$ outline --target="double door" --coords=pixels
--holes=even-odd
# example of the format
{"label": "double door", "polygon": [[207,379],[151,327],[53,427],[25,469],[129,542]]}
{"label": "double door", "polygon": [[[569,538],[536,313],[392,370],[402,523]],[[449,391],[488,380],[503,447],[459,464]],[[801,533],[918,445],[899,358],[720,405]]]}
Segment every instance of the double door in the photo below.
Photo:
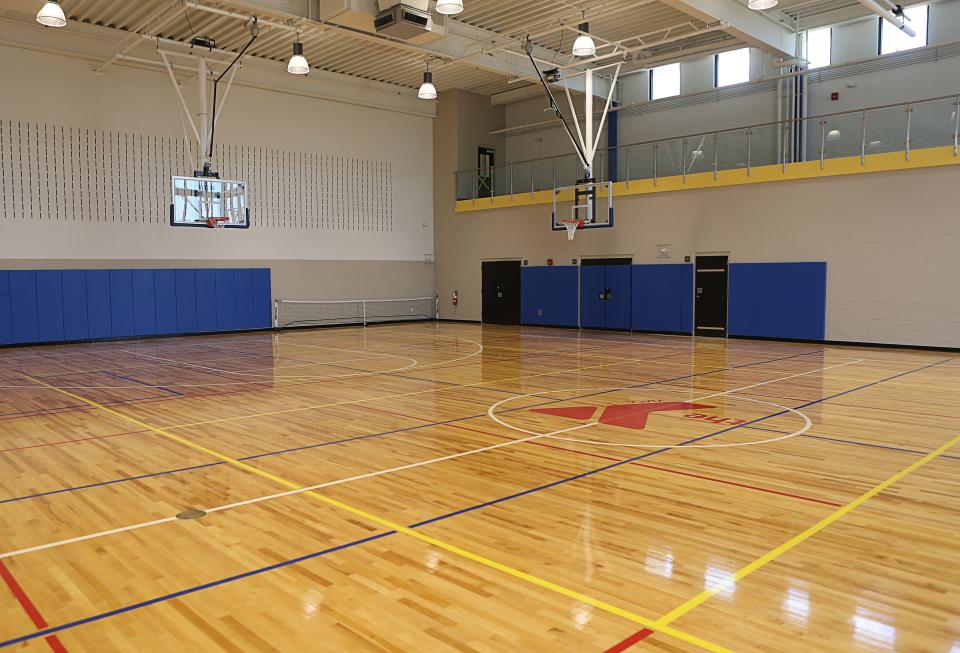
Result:
{"label": "double door", "polygon": [[631,259],[582,259],[580,271],[580,327],[587,328],[618,329],[629,330],[631,326],[631,298],[632,284]]}

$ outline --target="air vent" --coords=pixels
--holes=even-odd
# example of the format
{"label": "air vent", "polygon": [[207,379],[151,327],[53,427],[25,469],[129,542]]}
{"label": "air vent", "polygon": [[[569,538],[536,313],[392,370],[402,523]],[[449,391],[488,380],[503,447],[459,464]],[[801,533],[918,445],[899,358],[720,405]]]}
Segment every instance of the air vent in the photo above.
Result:
{"label": "air vent", "polygon": [[374,24],[377,32],[400,39],[407,40],[413,39],[431,31],[432,27],[432,21],[430,13],[405,5],[399,4],[380,13],[375,19]]}

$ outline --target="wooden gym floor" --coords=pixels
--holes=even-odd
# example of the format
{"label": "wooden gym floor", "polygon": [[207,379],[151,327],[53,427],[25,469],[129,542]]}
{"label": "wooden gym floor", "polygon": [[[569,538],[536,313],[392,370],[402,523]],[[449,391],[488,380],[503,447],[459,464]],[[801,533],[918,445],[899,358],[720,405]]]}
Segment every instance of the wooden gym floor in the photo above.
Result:
{"label": "wooden gym floor", "polygon": [[943,353],[454,324],[391,325],[0,350],[0,649],[32,651],[745,651],[899,651],[949,653],[960,651],[960,363]]}

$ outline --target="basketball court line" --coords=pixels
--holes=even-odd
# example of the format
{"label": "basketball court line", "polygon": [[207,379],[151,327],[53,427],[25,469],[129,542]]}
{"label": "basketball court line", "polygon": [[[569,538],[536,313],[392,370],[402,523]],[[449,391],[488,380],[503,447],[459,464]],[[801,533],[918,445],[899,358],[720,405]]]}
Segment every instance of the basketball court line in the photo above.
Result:
{"label": "basketball court line", "polygon": [[[161,602],[239,580],[342,550],[393,535],[397,531],[392,530],[385,532],[271,565],[207,583],[88,617],[55,627],[11,639],[0,643],[0,648],[107,618]],[[458,510],[410,525],[411,529],[417,528],[553,487],[570,482],[655,455],[661,452],[649,452],[630,459],[612,464],[544,485],[463,509]],[[954,358],[939,362],[923,366],[848,390],[819,400],[824,401],[911,374],[929,369]]]}
{"label": "basketball court line", "polygon": [[[736,392],[812,374],[855,364],[860,361],[853,361],[799,373],[738,388],[714,393],[689,399],[688,402],[694,403],[721,396],[728,396]],[[724,445],[702,445],[697,448],[708,448],[749,446],[759,444],[765,444],[787,439],[801,435],[811,427],[812,423],[808,417],[795,409],[770,402],[757,402],[765,403],[782,409],[782,412],[791,412],[800,416],[806,422],[801,429],[779,437],[756,442],[728,444]],[[505,399],[490,406],[488,410],[488,416],[497,423],[507,428],[532,435],[537,435],[532,431],[514,426],[499,419],[496,415],[496,408],[500,405],[513,400],[565,391],[577,392],[589,388],[574,388],[548,391],[523,395],[517,395],[512,398]],[[647,448],[658,449],[664,446],[657,445],[628,444],[566,438],[559,438],[555,434],[543,434],[543,436],[585,444],[604,446],[618,446],[636,448]],[[614,392],[621,390],[630,389],[629,387],[599,389]],[[671,448],[678,448],[684,445],[675,445]],[[600,422],[592,422],[591,426]]]}
{"label": "basketball court line", "polygon": [[[42,629],[50,627],[48,623],[9,569],[0,559],[0,576],[23,610],[37,629]],[[48,645],[54,653],[67,653],[67,650],[55,633],[44,637]]]}
{"label": "basketball court line", "polygon": [[[323,442],[245,456],[239,460],[251,460],[264,457],[289,453],[389,435],[460,421],[464,421],[485,416],[485,412],[479,414],[410,427],[370,434],[365,434],[343,439]],[[195,470],[222,464],[218,462],[142,474],[135,476],[109,480],[4,499],[0,499],[0,505],[14,502],[124,482],[140,480],[157,476]],[[693,378],[786,359],[773,359],[771,360],[745,364],[734,367],[717,369],[669,379]],[[445,387],[412,392],[406,394],[421,394],[427,392],[436,392],[455,389]],[[341,402],[336,405],[359,404],[377,400],[377,397],[369,400],[362,400]],[[515,378],[528,378],[553,374],[564,373],[570,370],[556,372],[527,375]],[[640,361],[656,361],[677,355],[677,353],[649,359],[636,359]],[[628,360],[621,363],[610,363],[597,365],[592,367],[607,367],[625,363],[638,362]],[[661,380],[640,383],[633,387],[641,387],[658,384]],[[170,430],[194,426],[193,424],[162,427]],[[461,387],[473,387],[498,380],[460,386]],[[552,400],[535,405],[548,405],[560,400]],[[796,358],[807,354],[798,354],[785,358]],[[575,369],[591,369],[589,366]]]}
{"label": "basketball court line", "polygon": [[[687,351],[651,358],[626,359],[616,362],[599,364],[591,366],[581,366],[548,372],[504,378],[488,381],[483,381],[447,388],[436,388],[354,400],[347,400],[323,404],[216,419],[163,427],[170,429],[180,429],[217,423],[221,423],[314,410],[335,406],[357,404],[406,397],[435,392],[476,387],[493,383],[543,377],[606,367],[614,367],[639,362],[650,362],[679,355],[686,355]],[[716,369],[704,374],[710,374],[791,359],[818,353],[819,351],[798,354]],[[678,380],[703,375],[696,374],[671,378],[666,380]]]}
{"label": "basketball court line", "polygon": [[667,626],[707,601],[718,593],[741,581],[748,576],[801,544],[896,483],[942,455],[960,442],[960,434],[896,473],[792,538],[746,565],[730,576],[686,601],[658,619],[656,624]]}
{"label": "basketball court line", "polygon": [[[300,490],[303,494],[331,507],[337,508],[372,523],[444,550],[448,552],[539,587],[579,601],[609,613],[648,627],[652,626],[655,621],[615,605],[519,570],[463,548],[431,536],[312,490],[306,490],[297,483],[243,462],[181,436],[169,432],[80,396],[33,379],[32,380],[81,401],[85,401],[107,413],[141,427],[200,452],[294,490]],[[727,649],[667,625],[659,627],[659,632],[716,653],[732,653]]]}
{"label": "basketball court line", "polygon": [[[793,494],[771,489],[727,480],[699,474],[641,463],[631,463],[634,465],[673,474],[686,476],[723,484],[806,501],[840,507],[841,503],[801,495]],[[532,442],[533,445],[585,456],[612,461],[622,460],[597,453],[567,448],[542,442]],[[454,424],[450,427],[506,439],[514,439],[509,436]],[[371,408],[377,411],[424,421],[428,419],[400,413]]]}
{"label": "basketball court line", "polygon": [[[412,469],[483,453],[522,443],[530,443],[538,439],[551,437],[595,426],[599,422],[590,422],[542,434],[533,434],[527,437],[518,439],[510,438],[505,442],[385,469],[370,472],[345,478],[272,494],[214,507],[200,509],[208,513],[217,512],[232,509],[348,483]],[[176,516],[163,518],[94,533],[8,552],[0,553],[0,560],[26,554],[59,547],[64,545],[176,521]],[[142,427],[163,436],[162,430],[149,427],[132,417],[131,423],[140,423]],[[698,401],[722,394],[728,394],[738,391],[733,389],[728,391],[694,399],[690,401]],[[824,371],[852,363],[845,364],[813,370],[804,374]],[[778,380],[788,380],[799,375],[791,375]],[[230,459],[242,464],[245,458]],[[126,419],[122,414],[116,412],[116,416]],[[499,437],[508,437],[495,434],[487,434]],[[93,406],[97,403],[88,400]],[[222,454],[216,456],[223,458]]]}

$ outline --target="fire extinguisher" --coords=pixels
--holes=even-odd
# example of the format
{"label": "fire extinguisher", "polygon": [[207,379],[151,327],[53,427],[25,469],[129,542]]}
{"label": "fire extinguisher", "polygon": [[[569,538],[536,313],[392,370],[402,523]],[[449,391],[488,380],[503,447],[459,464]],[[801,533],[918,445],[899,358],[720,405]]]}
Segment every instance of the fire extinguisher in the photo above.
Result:
{"label": "fire extinguisher", "polygon": [[458,305],[459,295],[457,290],[452,291],[452,303],[453,307]]}

